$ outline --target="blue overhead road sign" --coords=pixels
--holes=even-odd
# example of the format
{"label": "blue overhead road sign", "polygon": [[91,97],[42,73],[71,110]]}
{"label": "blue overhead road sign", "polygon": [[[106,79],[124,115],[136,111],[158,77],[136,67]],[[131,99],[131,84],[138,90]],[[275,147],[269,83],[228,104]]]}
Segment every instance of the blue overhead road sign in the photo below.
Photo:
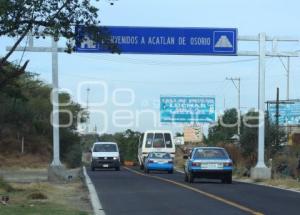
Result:
{"label": "blue overhead road sign", "polygon": [[[191,55],[237,55],[237,29],[233,28],[176,28],[154,27],[126,27],[106,26],[107,29],[110,34],[110,39],[113,43],[117,44],[122,53],[147,54],[168,54]],[[89,39],[89,37],[84,26],[78,26],[76,29],[77,38],[75,51],[80,52],[97,53],[110,52],[106,49],[99,43],[95,43]]]}

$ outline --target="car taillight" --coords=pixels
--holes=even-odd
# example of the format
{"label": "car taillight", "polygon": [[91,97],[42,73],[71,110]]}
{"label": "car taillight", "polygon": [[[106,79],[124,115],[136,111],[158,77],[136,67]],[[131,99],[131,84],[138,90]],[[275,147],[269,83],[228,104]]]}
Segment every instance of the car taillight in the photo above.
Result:
{"label": "car taillight", "polygon": [[167,162],[172,164],[173,162],[174,161],[169,161]]}
{"label": "car taillight", "polygon": [[225,162],[224,165],[226,167],[231,167],[232,166],[232,162]]}
{"label": "car taillight", "polygon": [[192,166],[201,166],[201,163],[199,162],[192,162]]}

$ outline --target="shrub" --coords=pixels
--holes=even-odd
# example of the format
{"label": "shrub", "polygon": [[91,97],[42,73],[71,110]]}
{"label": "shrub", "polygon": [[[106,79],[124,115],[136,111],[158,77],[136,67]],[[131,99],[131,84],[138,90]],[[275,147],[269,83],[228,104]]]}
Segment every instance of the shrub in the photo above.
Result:
{"label": "shrub", "polygon": [[71,148],[70,146],[70,151],[65,153],[65,158],[64,160],[69,168],[76,168],[81,166],[82,162],[82,150],[80,145],[79,143],[75,145],[74,144]]}
{"label": "shrub", "polygon": [[40,192],[34,192],[30,194],[29,194],[27,198],[31,200],[44,200],[49,198],[44,194]]}
{"label": "shrub", "polygon": [[0,178],[0,189],[4,190],[6,192],[13,192],[15,190],[10,184],[5,181],[4,180],[1,176]]}
{"label": "shrub", "polygon": [[300,155],[300,146],[294,145],[292,146],[287,146],[279,152],[274,155],[272,162],[272,169],[275,176],[280,176],[278,177],[285,176],[289,176],[295,178],[297,177],[297,175],[298,159]]}

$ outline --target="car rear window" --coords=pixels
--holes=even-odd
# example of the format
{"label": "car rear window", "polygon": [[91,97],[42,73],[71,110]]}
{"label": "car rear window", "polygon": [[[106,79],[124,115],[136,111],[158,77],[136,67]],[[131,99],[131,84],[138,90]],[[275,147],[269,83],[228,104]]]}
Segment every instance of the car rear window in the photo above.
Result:
{"label": "car rear window", "polygon": [[169,133],[164,133],[164,137],[165,143],[167,148],[172,148],[173,146],[172,145],[171,134]]}
{"label": "car rear window", "polygon": [[169,153],[152,153],[148,156],[151,158],[153,158],[156,159],[154,158],[161,159],[171,159],[171,157]]}
{"label": "car rear window", "polygon": [[194,154],[193,158],[196,159],[227,159],[228,157],[227,153],[222,149],[197,149]]}
{"label": "car rear window", "polygon": [[147,135],[145,147],[147,148],[151,148],[152,146],[154,134],[152,133],[148,133]]}
{"label": "car rear window", "polygon": [[154,139],[153,142],[153,148],[165,148],[165,145],[163,133],[155,133]]}
{"label": "car rear window", "polygon": [[117,152],[117,146],[114,144],[95,144],[94,147],[93,152]]}

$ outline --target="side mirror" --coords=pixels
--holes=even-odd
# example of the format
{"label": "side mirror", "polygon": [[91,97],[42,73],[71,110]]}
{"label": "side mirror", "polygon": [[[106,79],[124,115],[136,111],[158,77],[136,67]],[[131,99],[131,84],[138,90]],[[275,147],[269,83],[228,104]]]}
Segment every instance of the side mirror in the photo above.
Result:
{"label": "side mirror", "polygon": [[184,159],[188,159],[188,155],[184,155],[183,158]]}

